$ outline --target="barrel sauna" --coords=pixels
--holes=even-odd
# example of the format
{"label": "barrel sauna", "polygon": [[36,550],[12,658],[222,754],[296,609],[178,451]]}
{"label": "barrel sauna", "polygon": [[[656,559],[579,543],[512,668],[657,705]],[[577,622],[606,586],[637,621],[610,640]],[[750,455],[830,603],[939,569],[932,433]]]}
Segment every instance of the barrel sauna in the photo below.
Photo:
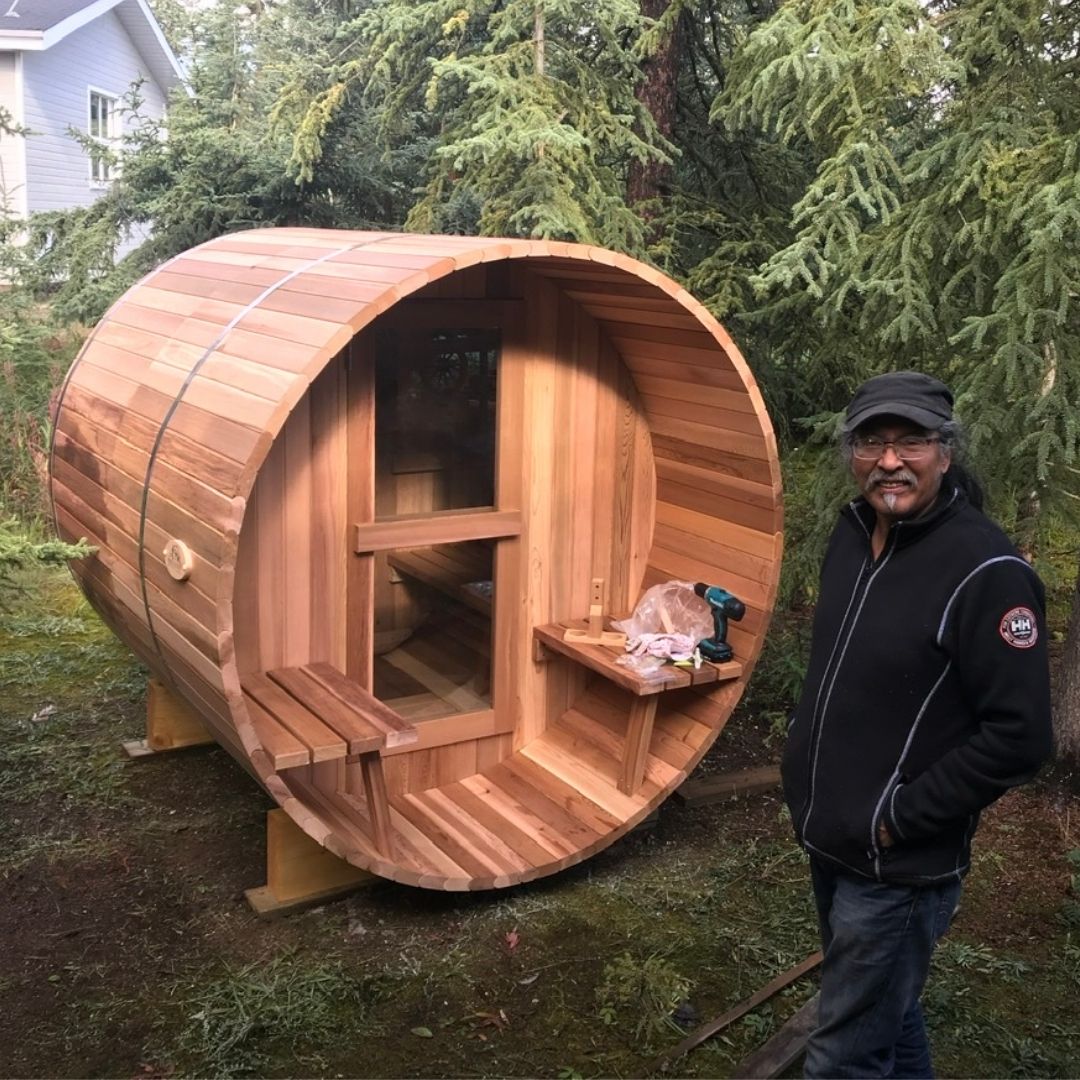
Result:
{"label": "barrel sauna", "polygon": [[[310,837],[348,862],[395,881],[436,889],[498,888],[559,871],[625,835],[679,785],[715,740],[740,696],[761,648],[777,589],[782,543],[780,475],[773,431],[753,376],[723,328],[686,291],[651,267],[603,249],[553,242],[284,228],[229,234],[175,257],[130,289],[102,319],[71,368],[56,408],[50,487],[58,534],[95,544],[97,553],[74,564],[75,577],[100,615],[145,663],[194,707],[217,739]],[[585,625],[599,578],[606,614],[626,614],[647,586],[674,578],[720,585],[746,602],[746,616],[729,630],[735,660],[647,683],[615,664],[612,648],[564,641],[564,628]]]}

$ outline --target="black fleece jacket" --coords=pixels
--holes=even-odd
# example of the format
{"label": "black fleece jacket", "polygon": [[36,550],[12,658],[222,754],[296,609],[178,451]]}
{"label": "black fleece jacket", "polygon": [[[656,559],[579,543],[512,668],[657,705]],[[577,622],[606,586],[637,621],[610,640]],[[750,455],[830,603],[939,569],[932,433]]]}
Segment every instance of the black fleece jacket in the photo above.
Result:
{"label": "black fleece jacket", "polygon": [[[1043,587],[1001,530],[946,481],[936,504],[924,517],[894,525],[876,562],[869,547],[875,512],[862,498],[844,508],[824,559],[807,677],[783,755],[783,782],[797,837],[808,851],[857,873],[885,881],[918,884],[962,876],[970,864],[970,844],[980,811],[1011,787],[1030,778],[1052,750]],[[896,843],[883,850],[877,835],[882,820]]]}

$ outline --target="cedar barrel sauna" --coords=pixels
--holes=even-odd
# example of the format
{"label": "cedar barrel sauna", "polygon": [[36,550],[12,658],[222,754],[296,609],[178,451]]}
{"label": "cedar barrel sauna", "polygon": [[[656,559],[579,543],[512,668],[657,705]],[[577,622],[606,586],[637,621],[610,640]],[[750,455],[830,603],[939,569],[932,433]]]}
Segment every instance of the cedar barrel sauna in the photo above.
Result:
{"label": "cedar barrel sauna", "polygon": [[[607,250],[554,242],[281,228],[226,235],[174,258],[129,290],[102,319],[69,372],[57,408],[51,466],[52,498],[60,537],[89,539],[98,552],[73,565],[78,582],[103,618],[155,673],[196,709],[214,736],[312,839],[355,866],[403,883],[438,889],[498,888],[558,871],[612,843],[650,813],[692,770],[723,727],[759,654],[777,589],[782,541],[780,476],[773,432],[754,378],[723,328],[687,292],[652,268]],[[615,649],[563,640],[564,627],[584,627],[599,586],[606,614],[630,612],[644,588],[671,578],[720,585],[746,602],[746,617],[729,629],[734,661],[648,683],[614,663]]]}

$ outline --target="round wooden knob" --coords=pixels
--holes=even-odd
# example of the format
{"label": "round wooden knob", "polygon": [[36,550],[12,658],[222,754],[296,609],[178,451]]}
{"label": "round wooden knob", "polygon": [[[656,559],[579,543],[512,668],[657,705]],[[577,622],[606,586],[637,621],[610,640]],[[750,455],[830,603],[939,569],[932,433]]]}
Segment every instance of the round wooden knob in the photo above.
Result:
{"label": "round wooden knob", "polygon": [[178,539],[171,539],[165,546],[163,553],[166,568],[171,577],[178,581],[184,581],[188,579],[193,569],[193,556],[187,545]]}

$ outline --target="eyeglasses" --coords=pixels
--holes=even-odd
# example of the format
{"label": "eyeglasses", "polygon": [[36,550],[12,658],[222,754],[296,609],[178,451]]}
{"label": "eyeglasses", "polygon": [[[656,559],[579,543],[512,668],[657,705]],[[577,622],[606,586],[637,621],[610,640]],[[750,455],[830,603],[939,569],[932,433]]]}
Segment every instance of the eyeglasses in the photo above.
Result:
{"label": "eyeglasses", "polygon": [[941,441],[939,437],[910,434],[891,440],[883,439],[877,436],[861,436],[854,439],[852,445],[853,457],[865,461],[877,461],[884,455],[886,448],[891,446],[899,459],[906,462],[921,460],[931,452],[933,445]]}

